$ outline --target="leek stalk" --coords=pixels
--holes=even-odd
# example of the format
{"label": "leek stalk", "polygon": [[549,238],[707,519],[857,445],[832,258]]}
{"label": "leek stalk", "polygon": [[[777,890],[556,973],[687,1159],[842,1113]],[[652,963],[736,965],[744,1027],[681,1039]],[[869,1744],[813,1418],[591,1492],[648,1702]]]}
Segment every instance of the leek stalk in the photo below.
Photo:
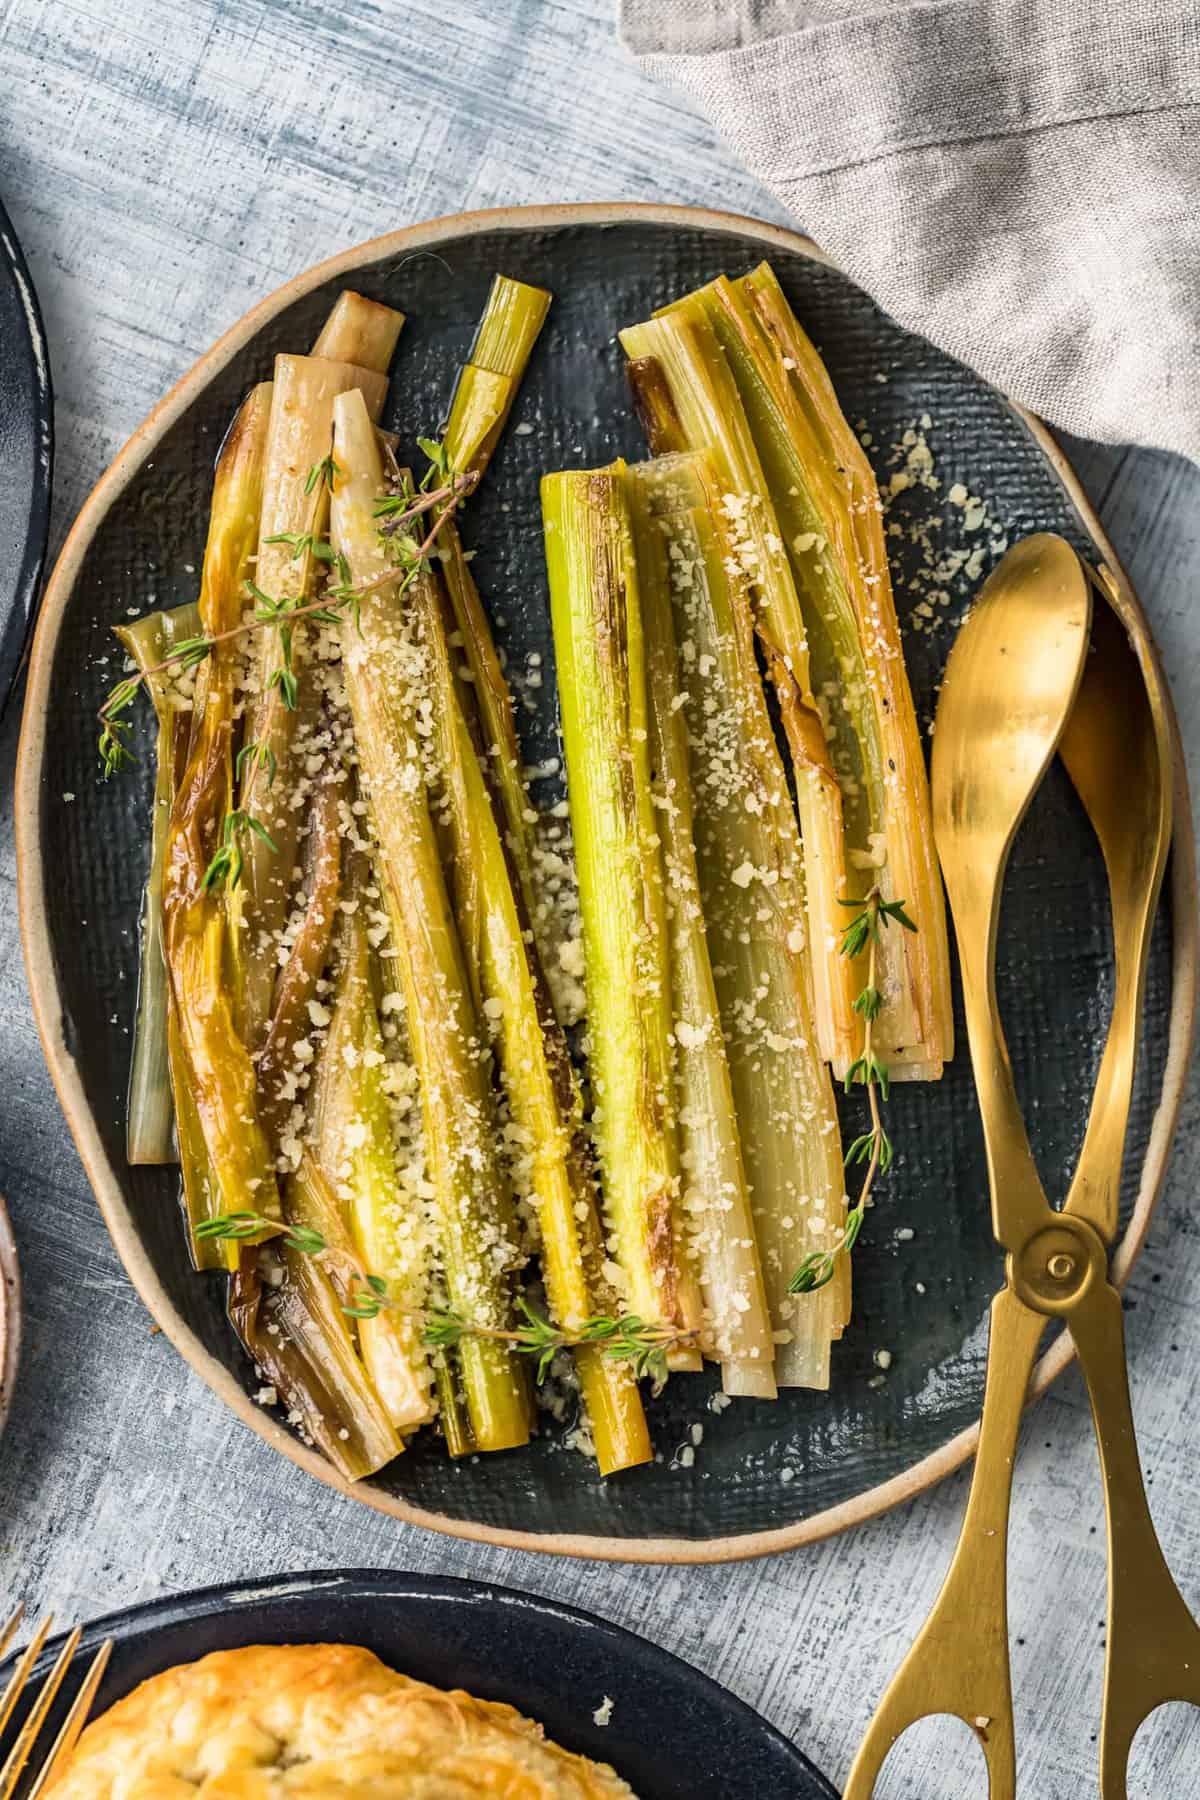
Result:
{"label": "leek stalk", "polygon": [[[529,1201],[538,1225],[542,1267],[552,1318],[563,1330],[576,1331],[592,1316],[615,1311],[613,1296],[603,1273],[604,1247],[582,1132],[582,1107],[566,1044],[553,1012],[476,748],[459,699],[445,635],[442,598],[435,577],[422,576],[409,589],[410,607],[428,665],[428,685],[438,737],[437,778],[442,783],[455,908],[478,1013],[490,1021],[509,1107],[518,1188]],[[652,1451],[636,1384],[629,1370],[595,1344],[578,1346],[574,1353],[601,1474],[651,1460]]]}
{"label": "leek stalk", "polygon": [[[165,955],[181,1064],[179,1072],[204,1140],[209,1168],[203,1181],[194,1179],[188,1201],[191,1215],[206,1200],[212,1214],[249,1208],[271,1218],[280,1215],[273,1156],[259,1117],[256,1074],[252,1059],[236,1028],[227,977],[227,919],[225,894],[206,885],[206,871],[219,840],[231,790],[235,668],[230,645],[220,644],[204,665],[203,706],[194,723],[192,746],[171,814],[164,856],[162,909]],[[203,629],[210,637],[235,624],[241,615],[246,575],[257,539],[271,390],[266,384],[252,391],[224,442],[216,469],[199,604]],[[236,1267],[238,1255],[236,1244],[222,1246],[227,1267]],[[210,1252],[193,1244],[193,1252],[203,1267]]]}
{"label": "leek stalk", "polygon": [[[594,1096],[594,1123],[607,1214],[631,1312],[652,1323],[699,1336],[703,1309],[679,1219],[680,1171],[671,1047],[672,1007],[662,868],[650,789],[645,674],[636,562],[621,463],[607,470],[548,474],[541,487],[570,813],[576,851],[585,954],[590,1067]],[[699,1353],[680,1346],[671,1358],[674,1367],[699,1367]]]}
{"label": "leek stalk", "polygon": [[853,1009],[853,972],[837,951],[845,915],[839,904],[849,893],[841,793],[809,673],[807,640],[792,571],[756,446],[732,375],[703,307],[677,307],[620,333],[654,452],[710,451],[717,475],[732,554],[748,576],[756,603],[756,623],[777,697],[794,771],[804,857],[805,902],[813,953],[810,965],[815,1020],[823,1053],[838,1071],[849,1066],[859,1029]]}
{"label": "leek stalk", "polygon": [[[401,971],[415,1062],[420,1075],[427,1166],[437,1215],[442,1274],[449,1302],[464,1319],[496,1331],[510,1328],[510,1273],[519,1260],[506,1184],[497,1159],[496,1126],[486,1034],[476,1014],[429,812],[414,702],[420,673],[396,606],[396,584],[383,584],[362,595],[358,620],[342,624],[343,670],[362,774],[378,835],[379,863],[394,925],[392,947]],[[335,400],[333,540],[358,584],[377,580],[387,567],[387,553],[376,526],[375,507],[384,490],[379,448],[362,394],[350,391]],[[457,1348],[471,1430],[480,1451],[504,1448],[528,1441],[528,1416],[525,1378],[509,1345],[468,1333]]]}
{"label": "leek stalk", "polygon": [[494,279],[468,361],[460,373],[443,439],[449,465],[457,474],[482,473],[492,455],[509,414],[532,349],[544,323],[552,296],[545,290],[498,274]]}
{"label": "leek stalk", "polygon": [[[161,907],[162,877],[168,825],[190,721],[170,683],[157,674],[147,679],[157,723],[150,863],[142,903],[140,972],[127,1112],[127,1159],[132,1165],[169,1164],[177,1160],[170,1069],[168,1021],[169,993],[163,946]],[[143,674],[164,660],[175,643],[196,633],[200,618],[196,606],[185,606],[168,612],[147,615],[130,625],[116,628],[116,636]]]}
{"label": "leek stalk", "polygon": [[842,785],[862,799],[846,805],[850,860],[861,867],[860,889],[877,883],[885,899],[901,899],[918,931],[885,933],[877,949],[884,1005],[873,1032],[892,1079],[937,1078],[953,1052],[953,1022],[945,909],[932,832],[928,782],[892,593],[878,491],[867,456],[841,411],[825,366],[794,315],[773,272],[766,263],[739,281],[717,281],[701,293],[742,392],[784,531],[809,625],[814,686],[829,696],[838,742],[849,756]]}
{"label": "leek stalk", "polygon": [[710,961],[696,859],[688,734],[682,702],[689,697],[680,685],[671,598],[672,579],[685,585],[683,554],[667,519],[654,516],[674,484],[674,474],[657,462],[629,470],[648,679],[651,763],[666,872],[678,1109],[684,1188],[682,1205],[699,1274],[713,1353],[721,1365],[726,1393],[775,1398],[773,1330],[762,1277],[716,990]]}
{"label": "leek stalk", "polygon": [[[287,1247],[280,1241],[265,1251],[254,1245],[243,1248],[230,1286],[230,1318],[266,1381],[275,1387],[289,1409],[300,1413],[303,1430],[348,1481],[364,1478],[393,1460],[404,1448],[360,1360],[341,1293],[322,1259]],[[288,1220],[298,1225],[328,1212],[311,1190],[315,1180],[311,1165],[303,1163],[289,1183],[287,1201]],[[278,1258],[275,1279],[263,1279],[262,1257]]]}
{"label": "leek stalk", "polygon": [[[281,631],[269,628],[258,633],[255,650],[255,701],[247,720],[246,741],[258,745],[260,757],[273,758],[274,780],[263,780],[260,765],[251,759],[243,773],[239,803],[260,821],[271,841],[250,834],[239,904],[248,932],[242,1028],[252,1049],[260,1048],[272,1013],[277,962],[275,947],[290,910],[291,879],[299,848],[304,815],[292,802],[300,774],[298,751],[316,722],[318,698],[313,681],[303,679],[308,634],[301,624],[294,628],[293,658],[300,677],[298,707],[288,707],[283,689],[271,681],[282,666]],[[254,578],[258,590],[283,607],[310,599],[321,563],[308,548],[297,553],[295,538],[323,539],[329,515],[329,485],[321,470],[330,453],[333,399],[340,391],[362,390],[373,420],[378,418],[386,392],[387,376],[377,371],[316,356],[279,355],[276,359],[262,498],[261,524]]]}
{"label": "leek stalk", "polygon": [[727,533],[716,472],[706,456],[666,458],[643,479],[657,519],[670,532],[671,588],[691,757],[697,871],[766,1292],[777,1339],[775,1373],[779,1386],[828,1386],[830,1344],[848,1318],[848,1258],[839,1258],[835,1281],[815,1295],[789,1296],[788,1280],[806,1253],[836,1247],[844,1233],[845,1193],[838,1122],[829,1072],[820,1053],[808,1003],[801,848],[755,656],[751,598]]}

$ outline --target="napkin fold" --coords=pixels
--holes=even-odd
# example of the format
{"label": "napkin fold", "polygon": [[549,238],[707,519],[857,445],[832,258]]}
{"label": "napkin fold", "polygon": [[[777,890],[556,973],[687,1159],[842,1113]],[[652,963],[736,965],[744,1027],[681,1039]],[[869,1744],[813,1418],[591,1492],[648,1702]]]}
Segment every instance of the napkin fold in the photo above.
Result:
{"label": "napkin fold", "polygon": [[773,190],[823,248],[900,323],[934,341],[1050,422],[1080,436],[1164,447],[1200,460],[1200,14],[1194,0],[619,0],[623,39],[648,71],[693,95],[746,165]]}

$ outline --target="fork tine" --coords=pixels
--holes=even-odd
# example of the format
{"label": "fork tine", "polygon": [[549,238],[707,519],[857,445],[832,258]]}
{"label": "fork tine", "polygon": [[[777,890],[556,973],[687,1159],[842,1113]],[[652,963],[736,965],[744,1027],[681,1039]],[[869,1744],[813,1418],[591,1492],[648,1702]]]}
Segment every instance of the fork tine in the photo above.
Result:
{"label": "fork tine", "polygon": [[9,1682],[0,1698],[0,1735],[1,1737],[24,1689],[30,1672],[40,1654],[53,1622],[53,1616],[48,1614],[39,1626],[17,1662]]}
{"label": "fork tine", "polygon": [[0,1630],[0,1659],[5,1656],[14,1637],[24,1617],[24,1605],[18,1602],[12,1614]]}
{"label": "fork tine", "polygon": [[47,1759],[28,1792],[25,1800],[37,1800],[52,1777],[58,1764],[73,1748],[85,1724],[113,1648],[114,1639],[109,1638],[101,1645],[92,1662],[54,1743]]}
{"label": "fork tine", "polygon": [[82,1626],[76,1626],[66,1639],[50,1672],[44,1681],[27,1718],[0,1772],[0,1800],[11,1800],[21,1774],[69,1667],[82,1634]]}

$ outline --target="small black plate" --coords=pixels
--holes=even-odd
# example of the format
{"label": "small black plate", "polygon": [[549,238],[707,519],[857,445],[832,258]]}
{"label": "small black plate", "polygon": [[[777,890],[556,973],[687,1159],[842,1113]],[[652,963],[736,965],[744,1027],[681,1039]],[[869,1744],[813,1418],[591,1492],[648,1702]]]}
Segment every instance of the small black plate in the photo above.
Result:
{"label": "small black plate", "polygon": [[[461,1687],[481,1698],[507,1702],[539,1722],[562,1747],[614,1766],[643,1800],[836,1800],[835,1790],[789,1742],[752,1709],[680,1659],[604,1620],[531,1594],[476,1582],[374,1571],[282,1575],[249,1585],[236,1584],[172,1596],[101,1619],[86,1630],[69,1679],[41,1739],[50,1744],[94,1649],[108,1635],[116,1642],[94,1711],[101,1712],[152,1675],[219,1650],[258,1644],[341,1642],[363,1645],[400,1672],[445,1688]],[[52,1660],[55,1644],[44,1653],[15,1732]],[[608,1726],[594,1724],[592,1715],[607,1695],[613,1702]]]}
{"label": "small black plate", "polygon": [[6,701],[19,667],[34,614],[48,530],[53,441],[53,416],[48,354],[37,300],[23,254],[7,214],[0,204],[0,710]]}

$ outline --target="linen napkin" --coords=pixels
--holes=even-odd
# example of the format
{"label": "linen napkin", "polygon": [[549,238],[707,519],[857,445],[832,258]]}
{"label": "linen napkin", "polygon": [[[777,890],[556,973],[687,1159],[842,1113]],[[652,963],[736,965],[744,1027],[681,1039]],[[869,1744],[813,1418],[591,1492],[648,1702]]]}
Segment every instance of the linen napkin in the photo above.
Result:
{"label": "linen napkin", "polygon": [[697,100],[742,160],[775,192],[822,247],[900,323],[934,341],[1050,422],[1080,436],[1165,447],[1200,460],[1200,9],[1195,0],[619,0],[623,38],[648,72],[677,85]]}

